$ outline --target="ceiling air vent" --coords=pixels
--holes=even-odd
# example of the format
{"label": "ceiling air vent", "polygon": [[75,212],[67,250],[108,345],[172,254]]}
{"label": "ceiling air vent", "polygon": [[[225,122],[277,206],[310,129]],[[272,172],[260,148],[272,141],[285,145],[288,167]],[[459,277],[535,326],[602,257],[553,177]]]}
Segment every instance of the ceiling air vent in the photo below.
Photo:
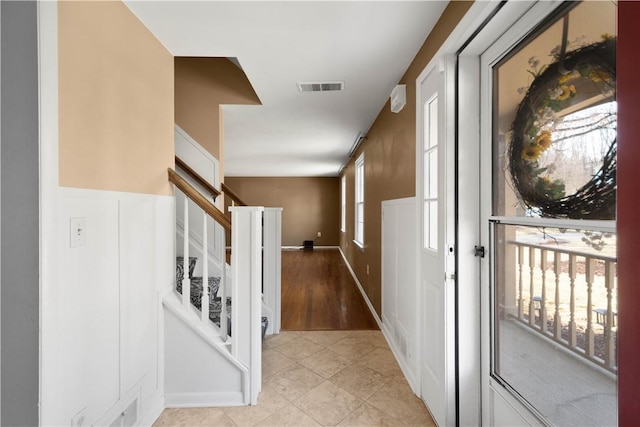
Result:
{"label": "ceiling air vent", "polygon": [[315,92],[336,91],[340,91],[344,90],[344,82],[340,81],[335,81],[331,82],[298,82],[297,84],[300,92]]}

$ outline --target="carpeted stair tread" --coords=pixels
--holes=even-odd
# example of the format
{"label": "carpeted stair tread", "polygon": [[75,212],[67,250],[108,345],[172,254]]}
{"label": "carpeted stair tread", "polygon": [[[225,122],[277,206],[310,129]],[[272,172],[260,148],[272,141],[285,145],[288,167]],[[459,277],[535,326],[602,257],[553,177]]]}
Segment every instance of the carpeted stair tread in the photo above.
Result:
{"label": "carpeted stair tread", "polygon": [[[222,308],[222,299],[217,296],[220,284],[221,277],[208,277],[209,297],[209,319],[219,327]],[[189,278],[191,279],[190,294],[191,303],[199,310],[201,310],[201,306],[203,287],[203,278],[199,276],[193,276],[193,273],[197,259],[196,257],[189,257]],[[183,257],[177,257],[176,286],[178,293],[182,294],[182,284],[184,276],[183,267]],[[228,322],[227,323],[228,328],[227,332],[230,337],[231,333],[231,321],[230,319],[232,307],[231,297],[226,297],[226,306]],[[262,333],[263,339],[268,323],[267,317],[262,317]]]}

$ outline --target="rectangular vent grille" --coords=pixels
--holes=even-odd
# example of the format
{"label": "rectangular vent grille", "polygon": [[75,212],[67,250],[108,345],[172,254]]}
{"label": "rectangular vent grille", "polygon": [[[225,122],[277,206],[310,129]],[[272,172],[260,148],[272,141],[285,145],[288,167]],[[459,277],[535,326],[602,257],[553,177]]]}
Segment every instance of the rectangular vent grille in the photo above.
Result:
{"label": "rectangular vent grille", "polygon": [[344,82],[338,81],[333,82],[301,82],[297,83],[300,92],[315,92],[336,91],[340,91],[344,90]]}

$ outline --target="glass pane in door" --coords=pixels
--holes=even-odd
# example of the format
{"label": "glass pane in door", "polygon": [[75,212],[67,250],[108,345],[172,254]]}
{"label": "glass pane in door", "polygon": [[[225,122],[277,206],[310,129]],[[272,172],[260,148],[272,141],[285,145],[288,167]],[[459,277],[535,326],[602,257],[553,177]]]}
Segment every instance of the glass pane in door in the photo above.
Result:
{"label": "glass pane in door", "polygon": [[516,393],[545,418],[556,425],[607,426],[617,424],[617,304],[616,235],[611,232],[524,226],[495,223],[493,227],[495,246],[494,260],[495,274],[493,332],[494,349],[493,374],[510,390]]}
{"label": "glass pane in door", "polygon": [[615,214],[616,196],[616,124],[617,112],[615,86],[616,4],[611,2],[572,2],[560,7],[557,12],[505,55],[493,68],[493,142],[492,155],[493,189],[491,230],[492,238],[492,377],[546,422],[557,425],[601,426],[617,424],[617,295]]}
{"label": "glass pane in door", "polygon": [[493,215],[584,219],[615,220],[616,160],[616,135],[617,111],[615,85],[616,53],[616,7],[614,2],[571,2],[568,10],[552,18],[507,54],[494,68],[493,147],[494,151],[493,174],[494,188]]}

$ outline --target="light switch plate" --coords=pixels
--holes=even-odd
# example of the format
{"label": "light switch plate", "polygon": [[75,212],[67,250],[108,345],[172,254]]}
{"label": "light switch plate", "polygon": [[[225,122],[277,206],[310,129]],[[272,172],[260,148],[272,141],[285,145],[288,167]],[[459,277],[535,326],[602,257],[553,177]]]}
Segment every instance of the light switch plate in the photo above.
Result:
{"label": "light switch plate", "polygon": [[70,218],[70,247],[72,248],[86,246],[86,232],[87,234],[86,225],[86,218]]}

